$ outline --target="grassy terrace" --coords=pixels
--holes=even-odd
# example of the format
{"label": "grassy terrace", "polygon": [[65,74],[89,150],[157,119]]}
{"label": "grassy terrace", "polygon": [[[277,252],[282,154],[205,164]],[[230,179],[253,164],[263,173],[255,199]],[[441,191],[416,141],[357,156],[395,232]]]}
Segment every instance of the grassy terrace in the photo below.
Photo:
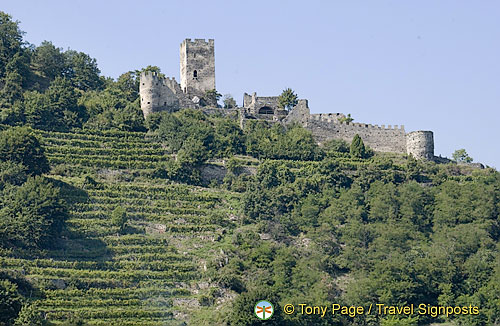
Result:
{"label": "grassy terrace", "polygon": [[[40,132],[51,165],[55,168],[49,176],[64,183],[71,190],[68,198],[71,204],[70,215],[62,241],[53,249],[36,258],[10,255],[5,253],[0,258],[1,270],[22,272],[41,287],[43,299],[39,302],[39,308],[46,313],[47,319],[57,325],[72,316],[82,318],[91,325],[179,325],[188,320],[191,312],[200,308],[198,298],[213,286],[204,274],[204,265],[221,254],[223,234],[235,227],[228,216],[234,214],[238,195],[233,193],[148,179],[137,172],[156,167],[169,156],[159,144],[147,139],[143,133],[114,132],[98,133],[79,132],[74,133]],[[129,219],[127,230],[123,234],[111,223],[110,214],[118,206],[125,208]],[[88,174],[97,182],[89,186],[84,180]],[[58,172],[58,165],[64,165],[64,173]],[[198,284],[206,284],[201,290]]]}

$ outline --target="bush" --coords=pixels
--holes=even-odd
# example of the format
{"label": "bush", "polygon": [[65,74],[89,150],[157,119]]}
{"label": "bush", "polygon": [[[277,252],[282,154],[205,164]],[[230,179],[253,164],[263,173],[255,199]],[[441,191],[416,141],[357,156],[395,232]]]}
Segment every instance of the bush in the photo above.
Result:
{"label": "bush", "polygon": [[81,94],[76,91],[69,80],[58,77],[51,84],[45,93],[29,92],[25,93],[25,112],[26,120],[32,127],[47,130],[54,130],[63,131],[82,126],[83,122],[88,118],[87,113],[84,107],[78,105],[78,98]]}
{"label": "bush", "polygon": [[349,153],[350,149],[349,145],[345,140],[341,139],[331,139],[324,144],[324,147],[325,151],[330,152]]}
{"label": "bush", "polygon": [[296,125],[292,126],[287,129],[280,125],[276,124],[271,127],[266,123],[262,121],[250,121],[247,125],[245,130],[246,138],[246,149],[247,153],[255,157],[260,158],[296,160],[319,160],[323,158],[324,154],[314,139],[311,133],[300,126]]}
{"label": "bush", "polygon": [[16,318],[22,306],[21,301],[21,297],[17,290],[17,286],[9,281],[5,279],[0,279],[0,325],[10,325],[12,321]]}
{"label": "bush", "polygon": [[0,162],[0,191],[7,185],[14,185],[18,186],[22,184],[27,180],[27,176],[25,171],[25,167],[21,164],[9,161],[4,162]]}
{"label": "bush", "polygon": [[49,165],[42,146],[41,146],[39,141],[32,131],[25,127],[14,127],[0,132],[0,161],[10,161],[21,164],[25,167],[28,174],[39,175],[49,171]]}
{"label": "bush", "polygon": [[24,326],[28,325],[33,326],[42,326],[46,325],[46,323],[39,312],[37,311],[35,306],[30,304],[28,304],[23,306],[18,316],[15,321],[14,326]]}
{"label": "bush", "polygon": [[24,184],[4,196],[4,209],[0,211],[0,228],[3,233],[0,238],[4,245],[10,244],[28,248],[32,247],[45,248],[53,244],[58,237],[62,229],[64,221],[67,217],[67,204],[59,197],[59,189],[54,187],[46,178],[38,176],[31,178]]}
{"label": "bush", "polygon": [[113,211],[111,215],[111,221],[113,225],[118,227],[121,233],[122,232],[123,232],[126,226],[126,224],[128,220],[126,212],[124,208],[122,207],[116,207]]}

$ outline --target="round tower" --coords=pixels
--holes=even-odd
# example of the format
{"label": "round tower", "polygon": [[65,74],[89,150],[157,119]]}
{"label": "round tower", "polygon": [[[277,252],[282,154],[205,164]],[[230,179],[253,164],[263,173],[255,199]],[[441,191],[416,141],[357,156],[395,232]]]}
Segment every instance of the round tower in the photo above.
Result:
{"label": "round tower", "polygon": [[158,102],[161,95],[160,90],[161,81],[156,72],[142,72],[140,78],[140,86],[139,90],[140,96],[141,108],[145,117],[149,114],[153,112],[153,108],[158,105]]}
{"label": "round tower", "polygon": [[407,134],[406,137],[407,149],[407,153],[417,159],[422,159],[433,160],[434,156],[434,146],[433,131],[415,131]]}

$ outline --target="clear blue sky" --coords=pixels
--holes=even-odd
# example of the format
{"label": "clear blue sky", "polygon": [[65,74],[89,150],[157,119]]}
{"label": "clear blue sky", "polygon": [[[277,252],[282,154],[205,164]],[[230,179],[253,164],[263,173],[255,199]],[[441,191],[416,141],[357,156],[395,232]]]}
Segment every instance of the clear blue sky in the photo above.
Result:
{"label": "clear blue sky", "polygon": [[219,92],[232,94],[241,105],[243,93],[256,91],[260,95],[278,95],[284,88],[291,87],[302,98],[307,98],[312,112],[350,112],[356,121],[377,124],[405,125],[406,131],[434,130],[435,154],[450,157],[454,149],[463,148],[476,160],[500,169],[500,1],[423,0],[415,1],[228,1],[64,1],[4,0],[0,9],[19,20],[29,42],[38,46],[43,40],[50,40],[57,46],[85,52],[96,58],[103,74],[115,78],[124,72],[152,65],[158,65],[166,75],[179,78],[179,44],[186,38],[214,38],[216,55],[216,84]]}

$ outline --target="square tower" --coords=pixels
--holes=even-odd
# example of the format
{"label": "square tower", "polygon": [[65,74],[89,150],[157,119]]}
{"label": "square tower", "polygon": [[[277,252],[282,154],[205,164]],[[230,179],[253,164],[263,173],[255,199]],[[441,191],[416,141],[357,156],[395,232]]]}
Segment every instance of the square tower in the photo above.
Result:
{"label": "square tower", "polygon": [[215,66],[214,43],[214,39],[209,39],[208,42],[203,39],[196,39],[193,41],[190,39],[185,39],[180,46],[180,68],[181,88],[184,93],[201,96],[205,95],[206,91],[215,89]]}

